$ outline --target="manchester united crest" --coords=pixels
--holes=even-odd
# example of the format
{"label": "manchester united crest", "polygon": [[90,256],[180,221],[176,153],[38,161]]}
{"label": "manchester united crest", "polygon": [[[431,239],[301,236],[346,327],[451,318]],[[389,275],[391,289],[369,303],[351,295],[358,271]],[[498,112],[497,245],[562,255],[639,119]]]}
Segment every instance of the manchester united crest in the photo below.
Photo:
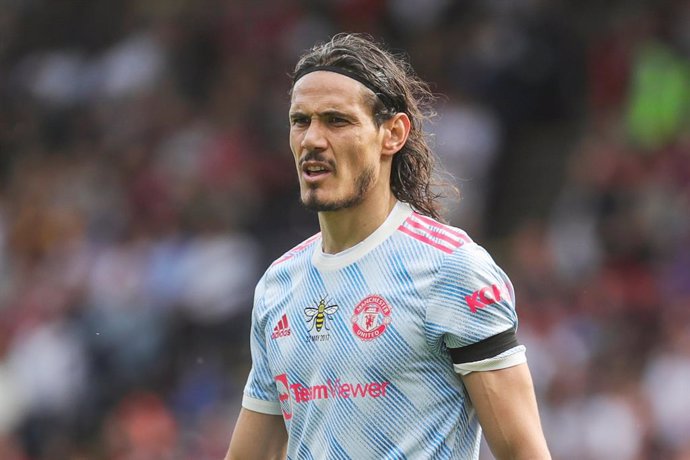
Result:
{"label": "manchester united crest", "polygon": [[357,337],[365,341],[369,341],[375,339],[383,334],[392,320],[391,314],[392,308],[385,299],[377,295],[371,295],[360,301],[357,305],[351,318],[353,331]]}

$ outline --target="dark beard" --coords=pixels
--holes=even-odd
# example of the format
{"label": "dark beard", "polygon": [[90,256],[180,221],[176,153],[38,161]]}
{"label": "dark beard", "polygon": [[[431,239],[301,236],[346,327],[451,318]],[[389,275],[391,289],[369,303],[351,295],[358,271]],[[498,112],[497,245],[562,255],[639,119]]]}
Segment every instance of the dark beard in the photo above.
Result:
{"label": "dark beard", "polygon": [[320,212],[327,212],[350,208],[363,202],[366,193],[371,187],[374,182],[375,177],[373,168],[367,168],[357,177],[356,183],[355,192],[350,196],[338,201],[326,202],[317,200],[313,194],[306,200],[301,200],[303,206],[311,211]]}

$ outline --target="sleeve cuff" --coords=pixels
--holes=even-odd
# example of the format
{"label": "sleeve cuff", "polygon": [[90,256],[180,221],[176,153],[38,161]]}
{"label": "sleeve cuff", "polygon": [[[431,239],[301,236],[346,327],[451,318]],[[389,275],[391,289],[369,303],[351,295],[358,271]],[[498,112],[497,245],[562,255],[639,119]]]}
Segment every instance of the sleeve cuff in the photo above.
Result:
{"label": "sleeve cuff", "polygon": [[282,415],[281,407],[279,402],[262,400],[254,398],[245,394],[242,400],[242,407],[250,410],[256,412],[271,415]]}
{"label": "sleeve cuff", "polygon": [[472,372],[481,371],[489,371],[502,369],[515,366],[527,362],[526,357],[525,348],[522,344],[507,351],[500,356],[467,363],[455,364],[453,366],[456,372],[464,376]]}

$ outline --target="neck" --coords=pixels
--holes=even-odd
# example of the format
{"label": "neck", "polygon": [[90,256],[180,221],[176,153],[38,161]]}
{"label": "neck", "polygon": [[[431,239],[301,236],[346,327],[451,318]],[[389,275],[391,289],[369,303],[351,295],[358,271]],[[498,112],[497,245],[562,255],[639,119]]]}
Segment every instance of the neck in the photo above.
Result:
{"label": "neck", "polygon": [[365,239],[381,226],[391,212],[397,201],[392,192],[388,189],[387,193],[375,194],[356,206],[336,211],[319,213],[319,222],[322,234],[323,252],[329,254],[336,254],[352,247]]}

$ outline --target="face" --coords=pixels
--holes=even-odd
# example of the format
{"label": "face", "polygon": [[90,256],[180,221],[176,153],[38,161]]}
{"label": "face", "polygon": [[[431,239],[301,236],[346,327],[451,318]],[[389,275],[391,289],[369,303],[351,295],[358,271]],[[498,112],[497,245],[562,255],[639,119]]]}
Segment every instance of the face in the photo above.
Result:
{"label": "face", "polygon": [[370,104],[366,96],[369,90],[357,81],[336,73],[325,71],[317,71],[308,74],[298,80],[293,88],[290,112],[290,145],[295,159],[301,190],[301,200],[307,208],[317,211],[334,211],[355,206],[363,202],[378,182],[381,168],[382,130],[375,125]]}

